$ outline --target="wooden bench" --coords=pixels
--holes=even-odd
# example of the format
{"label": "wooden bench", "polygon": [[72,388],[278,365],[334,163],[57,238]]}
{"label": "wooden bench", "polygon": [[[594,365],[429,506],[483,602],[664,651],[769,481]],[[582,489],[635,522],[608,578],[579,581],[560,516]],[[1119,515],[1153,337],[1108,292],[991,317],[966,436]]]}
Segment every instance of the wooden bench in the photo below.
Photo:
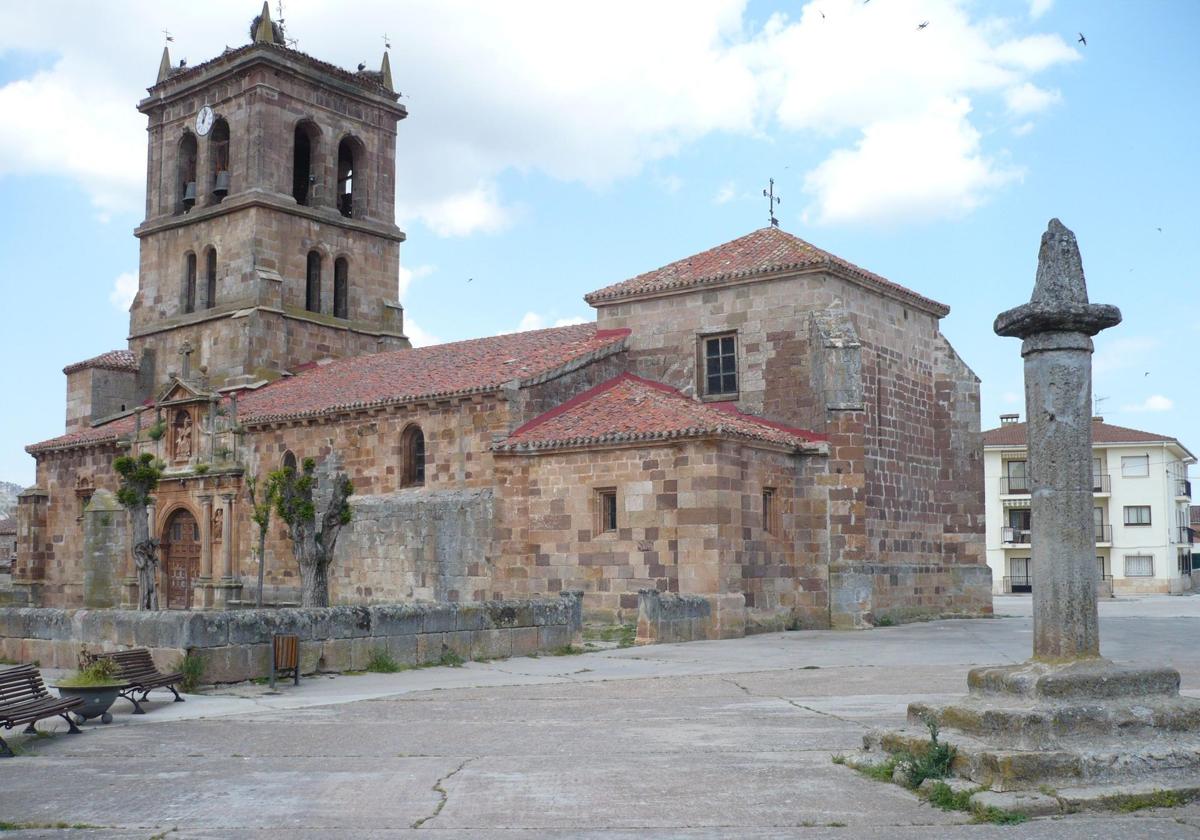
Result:
{"label": "wooden bench", "polygon": [[[175,702],[185,702],[174,686],[183,680],[183,673],[177,672],[164,674],[158,671],[152,660],[149,649],[144,648],[136,648],[123,651],[88,654],[89,658],[93,660],[102,658],[112,660],[118,667],[118,679],[128,684],[119,693],[134,705],[134,714],[145,714],[140,703],[145,702],[150,691],[160,688],[166,688],[174,694]],[[140,702],[134,695],[141,693]]]}
{"label": "wooden bench", "polygon": [[[32,665],[22,665],[17,667],[0,670],[0,724],[7,730],[26,723],[25,734],[36,734],[35,721],[59,715],[68,722],[70,734],[80,734],[79,730],[69,714],[70,710],[85,703],[82,697],[61,698],[50,695],[37,668]],[[0,757],[11,757],[15,755],[4,740],[0,737]]]}
{"label": "wooden bench", "polygon": [[274,635],[272,639],[272,663],[270,675],[270,688],[274,688],[277,673],[291,671],[295,686],[299,684],[299,670],[300,664],[298,636],[294,635]]}

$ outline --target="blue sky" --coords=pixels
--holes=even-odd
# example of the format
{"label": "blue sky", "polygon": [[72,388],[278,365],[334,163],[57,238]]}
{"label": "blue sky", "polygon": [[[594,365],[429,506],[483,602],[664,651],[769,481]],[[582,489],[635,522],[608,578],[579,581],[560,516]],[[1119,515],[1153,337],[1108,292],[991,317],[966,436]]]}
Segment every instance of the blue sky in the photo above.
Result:
{"label": "blue sky", "polygon": [[[1093,301],[1120,305],[1126,321],[1097,339],[1095,391],[1109,422],[1172,435],[1200,454],[1200,391],[1196,375],[1200,328],[1200,167],[1195,158],[1200,106],[1200,4],[1187,0],[1138,4],[1048,0],[978,3],[965,0],[817,0],[813,2],[505,3],[294,2],[284,5],[288,31],[302,50],[343,66],[378,63],[388,33],[394,77],[411,115],[399,128],[398,206],[404,231],[400,291],[415,340],[447,341],[592,317],[584,293],[747,233],[767,220],[761,189],[775,177],[782,228],[953,307],[942,328],[983,381],[983,426],[992,427],[1001,412],[1023,410],[1019,343],[990,331],[996,313],[1029,299],[1040,234],[1055,215],[1078,234]],[[0,8],[0,251],[8,358],[0,381],[7,409],[0,424],[0,480],[32,483],[35,465],[22,446],[62,432],[65,364],[125,345],[127,293],[135,280],[145,158],[144,121],[132,107],[154,79],[166,29],[173,33],[172,55],[195,64],[244,41],[255,0],[167,4],[146,2],[8,4]]]}

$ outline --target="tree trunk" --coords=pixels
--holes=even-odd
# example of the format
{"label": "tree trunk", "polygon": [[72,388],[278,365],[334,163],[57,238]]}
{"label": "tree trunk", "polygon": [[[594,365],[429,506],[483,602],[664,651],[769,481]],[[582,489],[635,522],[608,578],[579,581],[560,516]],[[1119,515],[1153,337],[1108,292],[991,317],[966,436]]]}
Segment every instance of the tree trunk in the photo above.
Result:
{"label": "tree trunk", "polygon": [[329,598],[327,574],[328,563],[314,557],[314,562],[307,563],[301,562],[300,571],[302,591],[302,600],[301,605],[305,607],[325,607],[329,605]]}
{"label": "tree trunk", "polygon": [[157,586],[157,572],[159,561],[157,554],[158,542],[150,537],[147,513],[145,505],[138,505],[129,510],[132,519],[133,541],[133,553],[138,575],[139,596],[138,601],[138,610],[159,610]]}
{"label": "tree trunk", "polygon": [[263,605],[263,595],[265,564],[265,555],[266,529],[260,529],[258,544],[258,572],[256,596],[256,607],[261,609]]}

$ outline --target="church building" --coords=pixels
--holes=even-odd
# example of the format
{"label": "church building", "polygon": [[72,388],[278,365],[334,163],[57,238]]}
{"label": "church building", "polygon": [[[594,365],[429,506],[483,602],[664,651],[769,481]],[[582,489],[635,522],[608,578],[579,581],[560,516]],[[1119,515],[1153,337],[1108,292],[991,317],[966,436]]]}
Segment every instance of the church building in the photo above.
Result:
{"label": "church building", "polygon": [[[740,610],[747,630],[866,626],[884,620],[990,613],[992,584],[984,549],[984,498],[978,381],[938,329],[949,308],[771,226],[588,294],[595,322],[411,349],[397,296],[401,233],[394,219],[396,130],[405,117],[385,54],[379,71],[340,69],[288,47],[265,6],[249,43],[196,66],[175,68],[165,50],[157,79],[137,108],[148,118],[147,216],[140,227],[139,289],[130,310],[129,347],[67,366],[66,433],[26,447],[37,463],[37,482],[20,496],[10,602],[44,606],[119,607],[136,603],[136,578],[115,490],[114,458],[152,452],[167,466],[151,511],[151,533],[161,541],[161,593],[165,609],[221,609],[253,604],[258,568],[246,481],[312,457],[321,476],[342,469],[353,480],[352,521],[342,533],[330,573],[330,602],[478,601],[583,590],[585,616],[596,621],[630,621],[642,590],[703,596]],[[299,575],[284,528],[275,523],[265,553],[266,601],[297,602]]]}

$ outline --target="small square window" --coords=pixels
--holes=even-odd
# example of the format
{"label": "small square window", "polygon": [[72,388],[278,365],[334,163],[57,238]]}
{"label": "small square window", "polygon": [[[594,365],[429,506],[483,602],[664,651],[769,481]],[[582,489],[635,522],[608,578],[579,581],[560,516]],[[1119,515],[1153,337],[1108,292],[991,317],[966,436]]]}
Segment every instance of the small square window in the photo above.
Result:
{"label": "small square window", "polygon": [[1124,573],[1125,577],[1154,577],[1154,557],[1151,555],[1124,555]]}
{"label": "small square window", "polygon": [[1128,526],[1147,526],[1151,524],[1151,507],[1147,505],[1145,506],[1124,506],[1124,524]]}
{"label": "small square window", "polygon": [[1123,456],[1121,459],[1122,477],[1145,477],[1149,476],[1149,455],[1142,455],[1140,456]]}
{"label": "small square window", "polygon": [[617,494],[615,488],[604,488],[596,491],[597,505],[597,532],[601,533],[617,531]]}
{"label": "small square window", "polygon": [[736,396],[738,388],[736,334],[726,334],[703,337],[703,374],[702,391],[704,395]]}
{"label": "small square window", "polygon": [[778,536],[779,531],[778,520],[778,508],[776,496],[776,492],[774,488],[763,488],[762,493],[762,506],[763,528],[766,532],[774,536]]}

